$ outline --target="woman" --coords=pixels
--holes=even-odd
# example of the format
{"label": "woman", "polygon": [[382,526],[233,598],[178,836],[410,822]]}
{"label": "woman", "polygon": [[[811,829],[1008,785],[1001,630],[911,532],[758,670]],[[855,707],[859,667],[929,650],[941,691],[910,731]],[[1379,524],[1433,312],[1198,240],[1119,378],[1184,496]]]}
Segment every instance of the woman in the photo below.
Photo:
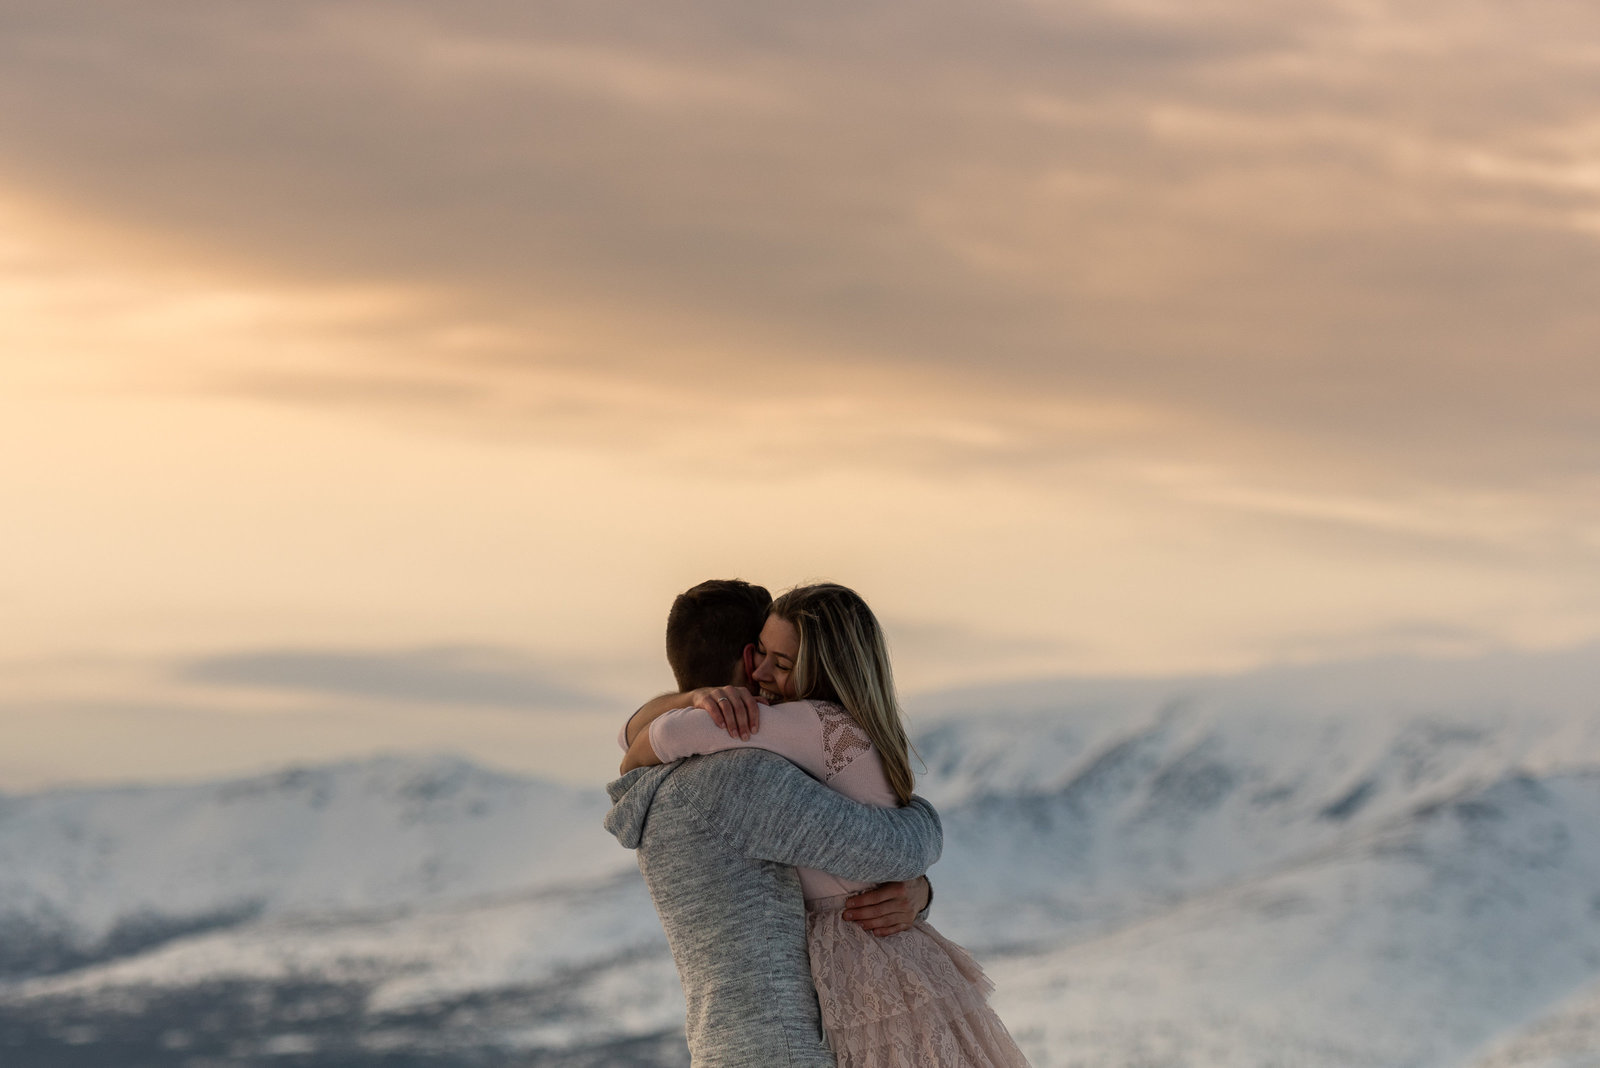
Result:
{"label": "woman", "polygon": [[[829,583],[796,588],[774,600],[757,648],[751,678],[771,707],[761,713],[759,731],[747,738],[730,737],[710,711],[729,695],[716,690],[697,692],[697,706],[661,715],[636,736],[623,769],[741,746],[776,751],[853,800],[880,805],[905,805],[913,795],[910,755],[881,628],[864,600],[845,587]],[[826,1033],[841,1068],[956,1068],[1027,1065],[1025,1059],[985,1000],[992,986],[969,955],[922,921],[903,933],[880,939],[842,918],[844,901],[865,886],[811,869],[799,870],[806,901],[811,966]]]}

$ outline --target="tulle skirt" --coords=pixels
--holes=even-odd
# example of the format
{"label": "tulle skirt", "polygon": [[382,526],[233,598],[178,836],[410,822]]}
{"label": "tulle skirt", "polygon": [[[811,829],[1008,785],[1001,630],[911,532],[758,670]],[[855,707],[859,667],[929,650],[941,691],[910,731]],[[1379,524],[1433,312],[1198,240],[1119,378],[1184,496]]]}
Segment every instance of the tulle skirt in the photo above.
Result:
{"label": "tulle skirt", "polygon": [[841,918],[845,895],[809,902],[807,912],[810,961],[825,1031],[840,1068],[1027,1068],[1027,1061],[986,1000],[993,987],[973,957],[922,921],[909,930],[882,939]]}

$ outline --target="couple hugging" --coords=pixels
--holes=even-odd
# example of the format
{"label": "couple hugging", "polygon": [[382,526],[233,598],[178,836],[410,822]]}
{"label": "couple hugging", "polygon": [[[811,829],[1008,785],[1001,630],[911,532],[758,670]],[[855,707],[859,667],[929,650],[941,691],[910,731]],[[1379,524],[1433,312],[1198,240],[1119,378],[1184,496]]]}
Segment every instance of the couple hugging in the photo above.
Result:
{"label": "couple hugging", "polygon": [[923,921],[932,893],[923,872],[939,857],[943,838],[936,812],[913,792],[909,753],[881,627],[862,598],[839,584],[802,585],[773,600],[765,589],[735,579],[700,584],[676,598],[668,618],[666,652],[682,692],[655,698],[633,714],[618,738],[626,753],[605,825],[626,847],[633,848],[669,940],[686,996],[688,1041],[695,1068],[934,1068],[1026,1066],[1026,1061],[986,1001],[989,983],[970,956]]}

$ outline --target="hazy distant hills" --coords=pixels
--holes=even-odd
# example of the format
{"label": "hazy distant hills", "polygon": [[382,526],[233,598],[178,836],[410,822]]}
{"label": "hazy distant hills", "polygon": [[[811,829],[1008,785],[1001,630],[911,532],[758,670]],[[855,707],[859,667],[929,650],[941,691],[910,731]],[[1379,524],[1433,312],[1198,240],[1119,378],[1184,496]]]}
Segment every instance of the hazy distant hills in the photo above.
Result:
{"label": "hazy distant hills", "polygon": [[6,800],[0,815],[0,923],[31,932],[33,945],[10,936],[0,947],[0,974],[37,974],[128,952],[167,939],[166,928],[232,926],[251,920],[418,907],[588,883],[630,868],[630,857],[596,832],[607,803],[603,793],[496,774],[453,757],[390,758],[305,769],[210,785],[51,792]]}
{"label": "hazy distant hills", "polygon": [[[1600,1062],[1600,650],[1448,662],[1395,660],[1264,672],[1238,678],[1029,684],[941,695],[916,704],[927,792],[946,817],[946,857],[934,870],[936,923],[982,955],[1000,987],[995,1003],[1038,1066],[1577,1068]],[[604,793],[515,778],[449,758],[384,758],[203,786],[64,791],[0,799],[0,1062],[10,1066],[682,1064],[681,996],[652,910],[628,855],[600,831]]]}

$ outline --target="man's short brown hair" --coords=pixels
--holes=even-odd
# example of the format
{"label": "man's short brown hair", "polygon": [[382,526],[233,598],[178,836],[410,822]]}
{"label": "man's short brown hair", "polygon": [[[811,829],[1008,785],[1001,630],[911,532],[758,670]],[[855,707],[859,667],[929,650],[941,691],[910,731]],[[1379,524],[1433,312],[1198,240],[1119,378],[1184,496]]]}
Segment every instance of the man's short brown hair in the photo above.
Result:
{"label": "man's short brown hair", "polygon": [[746,646],[758,640],[773,599],[766,588],[735,579],[705,581],[678,595],[670,609],[666,629],[666,655],[681,691],[729,684]]}

